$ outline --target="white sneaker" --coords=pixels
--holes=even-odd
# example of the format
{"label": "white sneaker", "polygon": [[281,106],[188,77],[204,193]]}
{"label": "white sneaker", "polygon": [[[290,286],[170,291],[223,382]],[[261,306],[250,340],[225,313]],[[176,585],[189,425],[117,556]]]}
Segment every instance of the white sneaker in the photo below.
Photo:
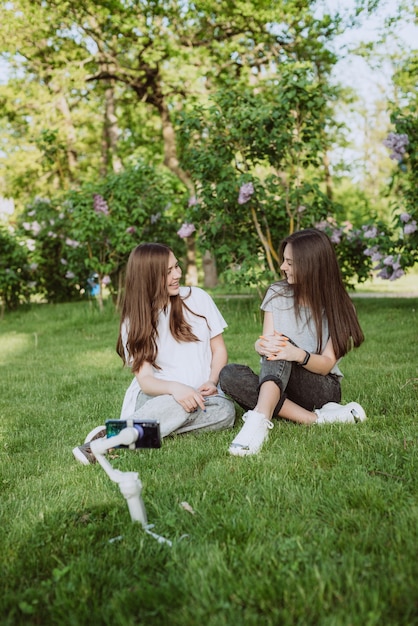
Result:
{"label": "white sneaker", "polygon": [[83,445],[76,447],[72,451],[74,456],[77,461],[85,465],[93,464],[97,461],[95,457],[91,450],[91,446],[90,445],[92,441],[98,438],[106,437],[106,427],[102,425],[95,428],[87,435]]}
{"label": "white sneaker", "polygon": [[[101,437],[106,436],[106,427],[105,425],[101,425],[96,427],[91,431],[88,434],[85,438],[84,443],[85,444],[90,442],[97,438],[97,434]],[[105,434],[103,434],[103,431],[105,431]]]}
{"label": "white sneaker", "polygon": [[245,423],[238,434],[230,445],[229,450],[230,454],[238,456],[243,456],[257,454],[268,437],[268,431],[273,428],[273,424],[271,420],[266,419],[265,415],[256,411],[252,410],[244,414],[242,418]]}
{"label": "white sneaker", "polygon": [[318,417],[315,423],[318,424],[337,423],[356,423],[363,422],[367,417],[364,410],[361,405],[355,402],[348,403],[347,405],[341,405],[337,403],[331,402],[326,404],[320,409],[314,409]]}

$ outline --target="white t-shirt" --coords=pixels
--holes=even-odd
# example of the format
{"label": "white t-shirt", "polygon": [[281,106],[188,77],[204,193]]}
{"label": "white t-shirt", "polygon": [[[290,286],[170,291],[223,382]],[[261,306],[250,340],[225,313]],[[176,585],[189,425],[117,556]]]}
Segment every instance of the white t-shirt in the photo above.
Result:
{"label": "white t-shirt", "polygon": [[[274,328],[275,330],[284,334],[294,341],[299,347],[312,353],[316,353],[317,349],[317,334],[314,322],[308,307],[300,307],[300,317],[296,317],[295,312],[293,295],[288,289],[285,282],[274,283],[270,286],[260,307],[264,311],[272,312]],[[324,314],[322,321],[322,344],[320,352],[323,351],[329,338],[329,331],[328,322]],[[344,376],[338,366],[340,359],[330,372],[340,377]]]}
{"label": "white t-shirt", "polygon": [[[179,382],[190,386],[196,389],[210,378],[212,356],[210,340],[223,332],[227,325],[211,297],[203,290],[197,287],[180,287],[180,294],[191,311],[198,313],[206,318],[196,316],[184,309],[185,318],[190,325],[194,334],[201,340],[197,342],[180,342],[174,339],[170,332],[169,323],[170,308],[168,307],[166,312],[161,311],[159,315],[157,344],[158,352],[156,363],[161,369],[154,368],[154,374],[156,378]],[[137,395],[140,388],[136,378],[132,382],[126,393],[122,410],[121,418],[128,414],[132,414]],[[126,347],[127,339],[127,323],[123,323],[122,328],[122,340],[128,365],[129,363]]]}

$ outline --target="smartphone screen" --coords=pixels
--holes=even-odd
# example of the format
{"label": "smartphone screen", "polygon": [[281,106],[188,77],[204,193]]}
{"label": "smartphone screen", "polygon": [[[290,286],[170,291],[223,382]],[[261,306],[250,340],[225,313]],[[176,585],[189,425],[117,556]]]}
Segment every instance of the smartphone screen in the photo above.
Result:
{"label": "smartphone screen", "polygon": [[138,431],[138,437],[135,443],[130,446],[121,445],[120,448],[160,448],[161,446],[160,426],[158,421],[148,420],[115,420],[106,420],[106,433],[108,438],[118,435],[122,429],[132,426]]}

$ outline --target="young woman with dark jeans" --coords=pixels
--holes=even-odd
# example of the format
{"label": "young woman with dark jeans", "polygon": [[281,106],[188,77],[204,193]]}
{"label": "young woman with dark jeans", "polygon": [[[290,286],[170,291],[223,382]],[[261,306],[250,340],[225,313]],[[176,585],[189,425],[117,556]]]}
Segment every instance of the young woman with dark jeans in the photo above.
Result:
{"label": "young woman with dark jeans", "polygon": [[353,347],[358,347],[364,339],[355,309],[344,287],[333,246],[327,235],[317,229],[308,229],[294,233],[282,241],[280,249],[282,262],[281,269],[286,278],[270,286],[261,306],[264,313],[263,334],[254,345],[261,358],[261,372],[259,377],[248,367],[236,364],[227,364],[220,373],[221,389],[248,412],[243,416],[244,425],[228,450],[231,454],[241,456],[257,453],[267,438],[268,432],[273,426],[272,418],[276,416],[304,424],[320,424],[336,422],[353,423],[367,419],[364,410],[356,401],[340,406],[342,373],[339,368],[340,359]]}

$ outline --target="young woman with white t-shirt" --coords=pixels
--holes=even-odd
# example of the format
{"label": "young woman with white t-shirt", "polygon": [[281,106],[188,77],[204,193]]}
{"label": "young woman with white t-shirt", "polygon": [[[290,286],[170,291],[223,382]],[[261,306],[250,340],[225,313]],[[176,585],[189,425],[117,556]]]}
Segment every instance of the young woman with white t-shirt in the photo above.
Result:
{"label": "young woman with white t-shirt", "polygon": [[255,349],[261,357],[261,371],[258,377],[247,365],[229,364],[221,371],[220,382],[222,390],[247,411],[243,417],[244,425],[231,444],[229,452],[237,456],[244,456],[258,453],[273,426],[272,417],[279,417],[302,424],[355,423],[367,418],[364,410],[356,401],[341,406],[341,383],[340,359],[353,347],[358,347],[364,339],[354,306],[344,287],[333,245],[326,234],[316,229],[307,229],[294,233],[283,240],[279,252],[284,280],[271,284],[261,305],[264,315],[263,334],[255,343]]}
{"label": "young woman with white t-shirt", "polygon": [[[120,418],[159,420],[161,437],[193,431],[214,431],[232,427],[235,419],[235,404],[224,395],[218,386],[219,373],[227,362],[227,352],[222,333],[227,324],[210,296],[198,287],[180,287],[182,271],[174,254],[167,245],[156,243],[145,243],[139,245],[131,252],[127,266],[117,351],[124,364],[130,367],[135,377],[126,393]],[[84,464],[94,462],[88,440],[84,445],[73,450],[74,456]],[[93,437],[104,436],[105,432],[99,427],[90,433]]]}
{"label": "young woman with white t-shirt", "polygon": [[125,364],[131,367],[140,390],[136,401],[135,418],[159,419],[162,436],[194,430],[215,430],[232,427],[235,416],[234,404],[225,397],[218,387],[219,373],[227,361],[227,353],[222,334],[227,325],[212,299],[205,291],[196,287],[180,287],[182,271],[173,252],[163,244],[148,243],[139,245],[131,254],[127,267],[125,291],[117,350]]}

